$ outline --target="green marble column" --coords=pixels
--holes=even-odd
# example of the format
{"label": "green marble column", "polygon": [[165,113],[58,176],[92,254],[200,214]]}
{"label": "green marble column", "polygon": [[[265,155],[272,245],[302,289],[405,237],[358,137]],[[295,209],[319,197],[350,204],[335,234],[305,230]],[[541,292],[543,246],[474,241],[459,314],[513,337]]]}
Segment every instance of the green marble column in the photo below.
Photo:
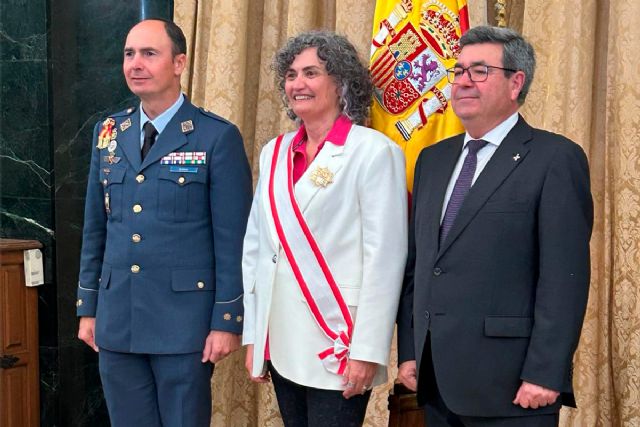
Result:
{"label": "green marble column", "polygon": [[121,69],[123,43],[129,28],[141,19],[155,17],[172,18],[174,0],[0,0],[0,237],[38,239],[45,245],[45,286],[39,288],[41,408],[41,426],[108,426],[109,422],[99,381],[96,355],[76,338],[75,296],[78,271],[85,189],[91,148],[91,133],[96,120],[135,102],[125,84]]}

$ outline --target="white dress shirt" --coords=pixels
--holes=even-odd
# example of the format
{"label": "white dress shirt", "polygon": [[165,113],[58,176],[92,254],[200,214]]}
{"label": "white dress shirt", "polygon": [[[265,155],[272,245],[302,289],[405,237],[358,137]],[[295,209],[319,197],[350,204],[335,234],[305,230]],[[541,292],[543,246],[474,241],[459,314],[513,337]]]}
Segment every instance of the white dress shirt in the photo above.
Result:
{"label": "white dress shirt", "polygon": [[[487,141],[489,143],[479,150],[477,154],[477,165],[472,182],[472,186],[506,136],[516,124],[518,120],[518,111],[504,121],[481,137],[480,139]],[[475,140],[467,133],[465,133],[463,149],[449,181],[441,213],[440,223],[442,223],[450,198],[468,152],[467,143],[471,140]]]}

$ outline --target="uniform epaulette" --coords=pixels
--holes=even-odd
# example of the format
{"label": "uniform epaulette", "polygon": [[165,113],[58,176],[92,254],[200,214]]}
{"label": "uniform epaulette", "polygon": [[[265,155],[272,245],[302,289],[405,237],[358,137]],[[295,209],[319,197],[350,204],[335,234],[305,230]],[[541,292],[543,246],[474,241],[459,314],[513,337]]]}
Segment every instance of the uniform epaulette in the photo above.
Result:
{"label": "uniform epaulette", "polygon": [[126,109],[113,114],[109,115],[109,117],[118,117],[125,116],[129,115],[133,113],[137,110],[137,106],[131,106]]}
{"label": "uniform epaulette", "polygon": [[231,124],[229,121],[207,110],[202,107],[199,107],[198,110],[203,114],[214,119],[222,122],[226,124]]}

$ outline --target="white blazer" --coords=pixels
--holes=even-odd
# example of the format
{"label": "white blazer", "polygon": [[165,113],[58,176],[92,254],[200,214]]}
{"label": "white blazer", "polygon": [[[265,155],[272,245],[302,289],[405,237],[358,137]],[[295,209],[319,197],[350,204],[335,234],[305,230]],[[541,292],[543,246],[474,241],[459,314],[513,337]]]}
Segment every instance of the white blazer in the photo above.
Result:
{"label": "white blazer", "polygon": [[[368,128],[353,125],[343,147],[327,142],[294,187],[296,199],[306,221],[327,262],[353,317],[354,327],[350,350],[350,359],[375,362],[380,365],[373,385],[386,382],[386,372],[407,254],[407,193],[404,154],[395,143],[379,132]],[[296,383],[315,388],[339,390],[344,389],[341,376],[326,371],[317,355],[332,344],[317,325],[304,299],[280,244],[270,210],[268,184],[272,157],[275,144],[275,138],[263,148],[260,159],[260,175],[251,210],[243,247],[244,319],[243,344],[254,344],[252,376],[260,376],[265,370],[265,345],[268,333],[271,362],[281,375]],[[317,167],[328,167],[334,175],[333,182],[324,188],[314,185],[309,176]],[[291,132],[285,136],[285,142],[294,136]]]}

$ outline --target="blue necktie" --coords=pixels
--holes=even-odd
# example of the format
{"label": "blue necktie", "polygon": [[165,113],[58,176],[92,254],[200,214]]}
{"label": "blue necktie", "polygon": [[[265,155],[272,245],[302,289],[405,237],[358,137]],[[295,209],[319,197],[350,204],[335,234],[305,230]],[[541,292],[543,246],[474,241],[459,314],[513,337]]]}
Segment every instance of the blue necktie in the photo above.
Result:
{"label": "blue necktie", "polygon": [[450,197],[440,229],[440,242],[442,243],[445,239],[452,226],[460,208],[471,186],[476,169],[477,163],[477,152],[489,142],[482,140],[470,140],[467,144],[468,152]]}

